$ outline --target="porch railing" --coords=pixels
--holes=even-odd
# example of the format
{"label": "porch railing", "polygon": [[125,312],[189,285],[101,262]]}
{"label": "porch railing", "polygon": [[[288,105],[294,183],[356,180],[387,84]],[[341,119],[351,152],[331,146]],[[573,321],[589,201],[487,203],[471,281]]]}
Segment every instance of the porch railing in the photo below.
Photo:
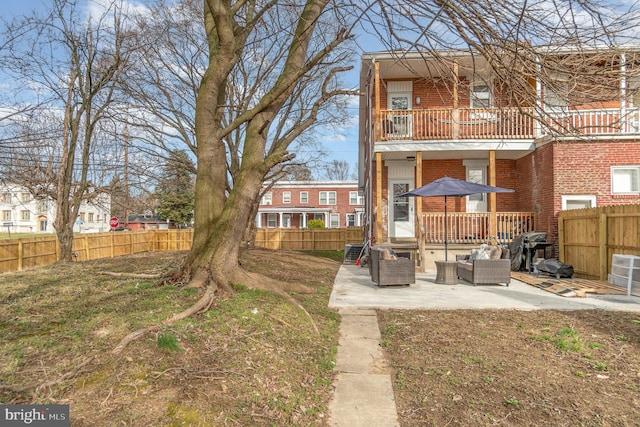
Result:
{"label": "porch railing", "polygon": [[534,129],[533,108],[527,109],[508,108],[494,109],[437,109],[415,110],[381,110],[382,140],[408,140],[459,139],[530,139],[534,137]]}
{"label": "porch railing", "polygon": [[557,134],[582,135],[596,135],[619,134],[638,133],[640,130],[640,109],[635,108],[626,110],[616,109],[584,110],[578,110],[574,111],[570,110],[554,111],[548,112],[545,118],[546,128],[547,132],[552,132]]}
{"label": "porch railing", "polygon": [[609,109],[546,111],[541,124],[538,123],[533,108],[453,109],[441,109],[411,110],[384,110],[380,111],[381,129],[380,141],[403,140],[444,140],[467,139],[532,139],[546,134],[585,135],[633,134],[640,133],[640,109]]}
{"label": "porch railing", "polygon": [[511,242],[513,238],[525,232],[534,231],[535,223],[535,214],[531,212],[497,212],[497,236],[490,236],[489,231],[490,212],[476,213],[451,213],[447,212],[446,219],[444,213],[423,213],[421,228],[424,232],[425,243],[445,244],[445,227],[447,231],[447,239],[448,243],[471,244],[479,244],[495,238],[499,244],[504,244]]}

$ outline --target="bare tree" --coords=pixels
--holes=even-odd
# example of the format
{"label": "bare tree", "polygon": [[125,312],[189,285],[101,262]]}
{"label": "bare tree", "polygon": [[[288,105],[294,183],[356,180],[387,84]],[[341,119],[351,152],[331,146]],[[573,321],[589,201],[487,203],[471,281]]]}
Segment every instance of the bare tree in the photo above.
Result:
{"label": "bare tree", "polygon": [[[319,108],[329,100],[349,92],[337,88],[335,75],[346,68],[341,65],[348,57],[338,49],[349,39],[351,24],[345,20],[340,8],[347,12],[347,5],[325,0],[309,0],[298,5],[294,2],[242,2],[230,4],[216,0],[205,0],[205,22],[209,52],[208,65],[198,91],[195,126],[198,150],[195,214],[195,232],[193,246],[182,271],[193,285],[205,286],[209,289],[203,300],[205,307],[217,288],[228,289],[228,280],[239,274],[237,261],[240,243],[254,205],[258,200],[262,183],[269,171],[291,158],[288,148],[296,138],[315,123]],[[234,82],[233,77],[238,71],[247,73],[249,80],[261,79],[266,83],[245,96],[246,100],[238,110],[229,90]],[[219,160],[232,156],[231,174],[235,176],[231,190],[221,184],[227,182],[228,171]],[[234,132],[241,132],[240,144],[228,153],[226,138]],[[288,127],[286,120],[274,121],[293,114],[300,116],[296,127]],[[256,68],[249,68],[246,63],[253,63]],[[270,135],[275,135],[269,147]]]}
{"label": "bare tree", "polygon": [[[46,97],[34,118],[47,117],[46,121],[27,122],[24,117],[17,117],[23,129],[29,130],[18,137],[25,143],[15,149],[12,161],[13,178],[37,188],[55,200],[57,208],[54,225],[60,245],[60,260],[71,261],[74,224],[82,201],[93,200],[102,190],[99,185],[108,168],[99,168],[98,158],[108,162],[109,156],[98,154],[97,149],[106,147],[98,138],[108,134],[105,130],[111,115],[111,106],[115,102],[116,84],[127,65],[132,46],[130,33],[124,28],[122,2],[115,0],[109,2],[100,16],[90,16],[82,14],[74,0],[54,0],[47,16],[34,15],[24,18],[14,27],[23,32],[19,37],[12,38],[11,55],[5,64],[13,70],[13,79],[32,88]],[[31,169],[36,171],[30,180],[23,179]]]}
{"label": "bare tree", "polygon": [[[594,1],[571,0],[555,1],[538,0],[525,2],[510,0],[459,2],[436,0],[424,2],[401,2],[377,0],[379,13],[368,14],[367,30],[385,44],[389,50],[397,52],[399,61],[408,50],[421,52],[432,65],[435,59],[443,69],[452,69],[452,52],[466,52],[476,59],[471,66],[477,71],[484,67],[502,85],[501,91],[509,97],[509,105],[535,108],[534,118],[544,118],[546,113],[539,104],[532,103],[536,98],[536,81],[567,108],[586,104],[603,105],[619,92],[620,79],[626,79],[631,83],[627,92],[629,99],[638,92],[638,44],[637,27],[640,22],[640,11],[633,5],[610,4]],[[540,120],[542,126],[551,124],[548,120]],[[558,128],[562,133],[568,129]]]}
{"label": "bare tree", "polygon": [[352,179],[353,175],[351,172],[351,168],[349,162],[345,160],[333,160],[326,163],[322,169],[322,173],[321,178],[328,180],[335,180],[342,181]]}

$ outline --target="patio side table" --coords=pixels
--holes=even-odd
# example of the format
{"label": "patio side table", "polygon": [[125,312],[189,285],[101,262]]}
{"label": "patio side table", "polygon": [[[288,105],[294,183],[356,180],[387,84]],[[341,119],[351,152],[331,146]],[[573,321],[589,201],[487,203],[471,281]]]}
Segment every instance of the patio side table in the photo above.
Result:
{"label": "patio side table", "polygon": [[448,284],[452,285],[457,283],[457,261],[435,261],[437,271],[436,276],[435,282],[439,284]]}

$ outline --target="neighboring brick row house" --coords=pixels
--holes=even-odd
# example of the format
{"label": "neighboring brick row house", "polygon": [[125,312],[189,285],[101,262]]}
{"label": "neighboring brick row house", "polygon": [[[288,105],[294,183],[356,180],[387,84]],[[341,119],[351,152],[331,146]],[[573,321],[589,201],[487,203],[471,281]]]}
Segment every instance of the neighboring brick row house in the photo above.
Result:
{"label": "neighboring brick row house", "polygon": [[322,220],[327,228],[337,228],[362,225],[363,199],[358,193],[358,181],[278,181],[263,194],[255,222],[257,228],[307,228],[309,220]]}
{"label": "neighboring brick row house", "polygon": [[[26,188],[19,185],[2,184],[0,188],[0,224],[4,232],[8,231],[18,233],[54,233],[53,224],[55,220],[56,206],[55,201],[48,199],[39,199],[34,197]],[[92,202],[82,202],[77,219],[74,224],[74,232],[98,232],[109,231],[110,195],[102,194]]]}
{"label": "neighboring brick row house", "polygon": [[[433,246],[442,245],[445,226],[448,232],[448,241],[457,244],[478,244],[482,239],[497,238],[504,244],[522,232],[532,230],[546,232],[548,242],[557,243],[559,210],[618,204],[640,203],[640,46],[576,51],[559,48],[552,54],[567,57],[581,55],[575,66],[602,66],[602,85],[572,80],[572,73],[553,75],[551,83],[529,78],[530,90],[516,96],[506,91],[504,81],[484,59],[468,52],[444,51],[436,58],[424,52],[389,52],[367,53],[362,56],[360,83],[361,99],[359,137],[359,188],[366,200],[364,220],[365,234],[378,242],[425,241]],[[443,220],[444,197],[402,198],[396,195],[446,176],[512,189],[515,193],[483,194],[448,199],[448,223]],[[581,102],[579,96],[600,87],[609,98],[599,102]]]}

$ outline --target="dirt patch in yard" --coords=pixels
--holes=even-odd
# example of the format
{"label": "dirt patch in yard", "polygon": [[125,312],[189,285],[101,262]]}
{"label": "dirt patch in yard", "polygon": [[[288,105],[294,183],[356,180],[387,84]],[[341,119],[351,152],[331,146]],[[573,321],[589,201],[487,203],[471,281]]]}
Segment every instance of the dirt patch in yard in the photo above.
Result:
{"label": "dirt patch in yard", "polygon": [[393,382],[401,425],[461,426],[640,426],[640,314],[596,311],[527,311],[471,310],[435,311],[385,311],[378,313],[383,347],[393,371]]}
{"label": "dirt patch in yard", "polygon": [[[122,337],[133,330],[158,323],[189,306],[198,299],[200,290],[162,285],[156,280],[101,275],[102,271],[160,274],[178,267],[185,253],[157,253],[55,266],[0,276],[0,403],[69,403],[73,426],[199,426],[253,426],[326,425],[328,404],[332,395],[340,315],[327,307],[333,281],[340,266],[341,253],[314,256],[304,253],[253,249],[245,251],[240,259],[244,268],[277,279],[311,287],[313,294],[291,294],[305,311],[284,297],[234,284],[235,293],[220,301],[206,313],[184,320],[134,342],[116,357],[110,353]],[[379,311],[382,344],[391,369],[400,422],[404,426],[640,426],[640,313],[593,311],[545,311],[453,310],[411,311]]]}

